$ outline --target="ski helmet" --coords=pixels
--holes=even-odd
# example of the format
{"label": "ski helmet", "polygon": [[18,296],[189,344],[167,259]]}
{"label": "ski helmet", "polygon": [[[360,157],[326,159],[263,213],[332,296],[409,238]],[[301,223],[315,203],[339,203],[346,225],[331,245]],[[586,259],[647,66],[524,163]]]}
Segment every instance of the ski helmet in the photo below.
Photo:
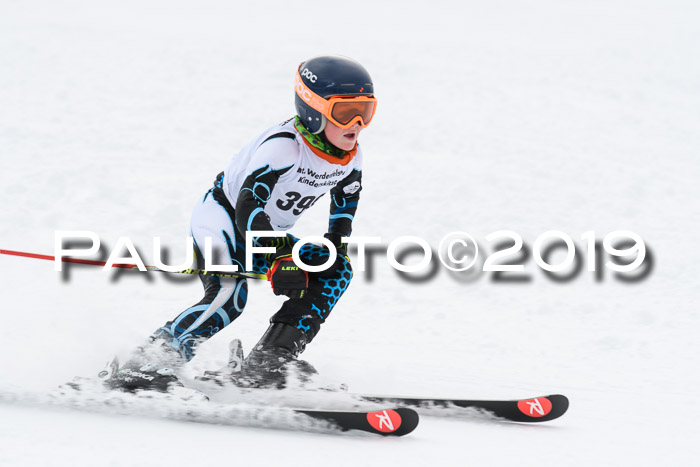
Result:
{"label": "ski helmet", "polygon": [[372,79],[366,69],[356,61],[343,56],[319,56],[301,63],[297,71],[295,90],[295,101],[296,111],[304,126],[313,134],[322,133],[329,118],[336,124],[342,127],[360,120],[363,127],[368,125],[376,109]]}

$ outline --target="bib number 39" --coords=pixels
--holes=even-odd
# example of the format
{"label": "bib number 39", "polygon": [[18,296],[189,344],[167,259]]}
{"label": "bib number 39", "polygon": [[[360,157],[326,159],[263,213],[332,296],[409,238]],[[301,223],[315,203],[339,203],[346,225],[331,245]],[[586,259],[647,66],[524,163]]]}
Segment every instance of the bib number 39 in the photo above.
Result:
{"label": "bib number 39", "polygon": [[315,202],[319,198],[312,196],[301,197],[300,193],[294,191],[285,193],[286,199],[280,199],[275,203],[280,210],[287,211],[293,208],[292,212],[297,216],[302,214],[304,210],[309,209]]}

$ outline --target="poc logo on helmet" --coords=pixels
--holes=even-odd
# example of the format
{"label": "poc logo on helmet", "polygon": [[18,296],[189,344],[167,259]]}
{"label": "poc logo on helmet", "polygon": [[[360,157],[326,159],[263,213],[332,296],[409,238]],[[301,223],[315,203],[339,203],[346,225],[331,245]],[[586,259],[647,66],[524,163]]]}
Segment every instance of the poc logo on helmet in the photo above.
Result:
{"label": "poc logo on helmet", "polygon": [[306,89],[303,83],[299,78],[299,76],[295,75],[295,81],[297,94],[303,99],[308,102],[312,101],[311,100],[311,95],[308,89]]}
{"label": "poc logo on helmet", "polygon": [[316,83],[317,79],[317,76],[311,72],[311,71],[306,68],[304,68],[300,75],[308,79],[311,83]]}

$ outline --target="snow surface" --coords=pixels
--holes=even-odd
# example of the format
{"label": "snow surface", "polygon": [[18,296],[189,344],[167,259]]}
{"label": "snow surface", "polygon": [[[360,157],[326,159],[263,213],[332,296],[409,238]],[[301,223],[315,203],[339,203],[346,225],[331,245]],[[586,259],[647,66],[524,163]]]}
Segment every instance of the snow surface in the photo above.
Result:
{"label": "snow surface", "polygon": [[[257,2],[130,0],[119,2],[5,0],[0,2],[0,248],[51,254],[55,230],[93,230],[108,248],[128,235],[150,263],[152,237],[158,235],[180,261],[192,206],[235,152],[260,131],[293,115],[292,71],[305,57],[336,52],[359,59],[372,73],[380,103],[376,119],[361,137],[365,153],[364,188],[354,234],[380,236],[387,242],[405,234],[425,237],[435,248],[449,231],[468,231],[488,250],[487,234],[505,228],[519,233],[530,247],[545,230],[562,230],[583,247],[582,233],[627,229],[640,234],[654,255],[654,266],[646,280],[627,284],[606,269],[600,282],[585,269],[563,284],[548,279],[529,258],[525,264],[530,283],[496,283],[486,272],[469,281],[451,276],[442,266],[432,281],[403,281],[380,255],[371,276],[361,272],[305,356],[328,378],[347,383],[353,391],[482,398],[516,398],[563,392],[572,400],[569,412],[560,420],[534,426],[423,417],[417,431],[403,439],[339,436],[200,424],[0,403],[0,465],[238,465],[283,463],[287,465],[688,465],[697,464],[699,361],[698,266],[700,110],[700,6],[692,1],[488,2]],[[115,352],[123,356],[152,330],[201,297],[199,283],[152,274],[105,274],[94,268],[71,268],[65,281],[48,262],[4,256],[0,258],[2,354],[0,358],[0,390],[5,394],[47,392],[76,375],[90,376]],[[229,339],[239,337],[252,346],[281,302],[256,282],[245,315],[206,344],[187,370],[192,374],[224,364]],[[298,224],[295,235],[323,234],[328,208],[321,202]]]}

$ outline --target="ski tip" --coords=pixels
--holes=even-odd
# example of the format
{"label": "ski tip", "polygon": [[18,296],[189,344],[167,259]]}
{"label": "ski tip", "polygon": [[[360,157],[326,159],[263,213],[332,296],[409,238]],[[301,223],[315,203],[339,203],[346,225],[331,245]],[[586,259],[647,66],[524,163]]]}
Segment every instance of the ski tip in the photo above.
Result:
{"label": "ski tip", "polygon": [[527,422],[541,422],[553,420],[562,416],[568,409],[569,405],[569,401],[566,396],[559,394],[543,396],[530,399],[518,400],[517,407],[520,413],[518,417],[513,418],[514,421]]}
{"label": "ski tip", "polygon": [[415,410],[407,408],[399,408],[394,410],[401,416],[402,424],[395,433],[396,436],[403,436],[410,433],[415,430],[418,425],[419,421],[419,414]]}
{"label": "ski tip", "polygon": [[557,406],[558,412],[557,417],[562,415],[568,410],[569,406],[569,399],[563,395],[558,394],[554,395],[546,396]]}

